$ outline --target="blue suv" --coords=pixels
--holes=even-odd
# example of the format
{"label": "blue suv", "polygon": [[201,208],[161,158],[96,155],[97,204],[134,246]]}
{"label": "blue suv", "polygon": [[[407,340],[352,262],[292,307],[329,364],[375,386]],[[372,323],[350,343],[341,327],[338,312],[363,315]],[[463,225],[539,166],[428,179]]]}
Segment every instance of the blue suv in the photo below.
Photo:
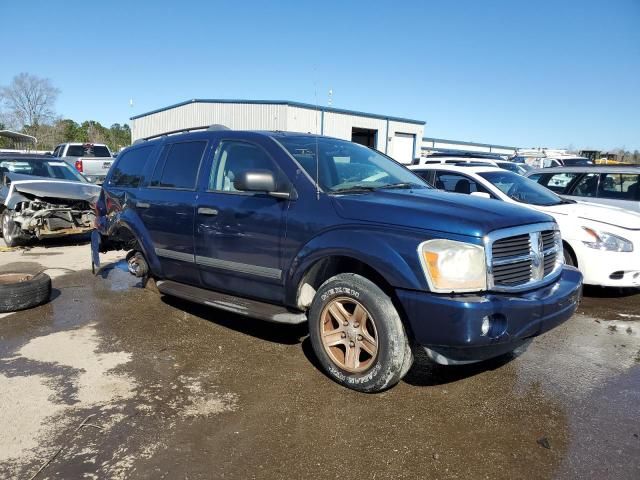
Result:
{"label": "blue suv", "polygon": [[138,142],[120,154],[103,184],[92,241],[92,261],[99,266],[99,252],[125,248],[131,273],[154,280],[160,292],[239,314],[278,323],[295,324],[307,322],[314,351],[329,376],[346,387],[365,392],[381,391],[396,384],[411,367],[415,349],[423,349],[432,360],[441,364],[471,363],[502,355],[570,318],[579,303],[582,275],[575,269],[564,265],[559,230],[551,217],[529,209],[471,196],[446,193],[432,189],[405,167],[377,151],[344,140],[298,133],[234,131],[219,127],[161,135]]}

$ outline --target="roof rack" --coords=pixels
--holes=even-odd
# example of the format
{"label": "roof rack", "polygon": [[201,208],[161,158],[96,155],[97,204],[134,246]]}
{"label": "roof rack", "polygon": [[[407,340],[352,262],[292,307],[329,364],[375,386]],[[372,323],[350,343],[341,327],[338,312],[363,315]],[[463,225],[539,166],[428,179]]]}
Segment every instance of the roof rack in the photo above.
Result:
{"label": "roof rack", "polygon": [[152,139],[166,136],[181,133],[185,133],[200,130],[214,131],[231,130],[224,125],[220,124],[212,124],[212,125],[196,127],[191,127],[169,131],[154,135],[138,139],[133,143],[134,145],[142,142],[147,141]]}

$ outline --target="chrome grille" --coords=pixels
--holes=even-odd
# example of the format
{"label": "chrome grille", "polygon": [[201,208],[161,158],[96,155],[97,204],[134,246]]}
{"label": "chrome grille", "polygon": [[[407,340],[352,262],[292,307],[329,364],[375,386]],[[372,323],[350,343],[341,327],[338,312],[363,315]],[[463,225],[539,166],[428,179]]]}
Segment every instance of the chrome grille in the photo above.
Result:
{"label": "chrome grille", "polygon": [[560,235],[555,224],[540,224],[524,227],[520,227],[492,233],[488,236],[487,247],[488,257],[489,287],[495,290],[510,291],[521,290],[534,287],[546,281],[561,269],[562,261],[561,251],[562,245]]}

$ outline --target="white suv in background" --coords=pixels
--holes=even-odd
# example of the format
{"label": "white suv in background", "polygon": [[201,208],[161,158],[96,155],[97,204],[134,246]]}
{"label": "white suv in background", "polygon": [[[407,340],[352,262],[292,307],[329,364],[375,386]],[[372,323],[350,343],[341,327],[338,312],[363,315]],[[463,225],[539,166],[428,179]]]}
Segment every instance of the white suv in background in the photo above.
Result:
{"label": "white suv in background", "polygon": [[548,189],[525,177],[492,166],[456,166],[440,164],[409,167],[429,183],[442,190],[457,193],[469,194],[514,203],[546,213],[554,217],[560,227],[564,248],[565,263],[578,267],[583,274],[585,284],[613,287],[640,287],[640,214],[618,208],[564,199]]}

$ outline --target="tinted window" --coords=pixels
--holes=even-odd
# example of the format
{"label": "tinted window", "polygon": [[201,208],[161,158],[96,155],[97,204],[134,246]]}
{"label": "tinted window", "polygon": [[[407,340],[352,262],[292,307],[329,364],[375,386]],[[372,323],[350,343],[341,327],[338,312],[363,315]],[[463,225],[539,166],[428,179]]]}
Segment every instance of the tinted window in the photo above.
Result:
{"label": "tinted window", "polygon": [[208,189],[214,191],[237,191],[234,186],[234,181],[236,177],[240,172],[254,170],[267,170],[272,172],[276,178],[276,184],[281,183],[282,177],[278,169],[266,151],[259,146],[251,143],[236,141],[223,141],[218,147],[208,186]]}
{"label": "tinted window", "polygon": [[640,175],[635,174],[613,173],[606,173],[608,174],[603,174],[600,180],[600,186],[597,197],[622,200],[635,200],[640,198],[638,197],[639,191],[639,183]]}
{"label": "tinted window", "polygon": [[115,164],[109,181],[109,185],[124,187],[135,188],[139,186],[142,179],[143,171],[147,161],[154,147],[152,145],[131,150],[124,153]]}
{"label": "tinted window", "polygon": [[195,189],[200,164],[207,142],[205,141],[193,141],[170,144],[164,147],[160,161],[156,167],[151,184],[151,186],[158,187],[182,189]]}
{"label": "tinted window", "polygon": [[599,174],[595,173],[590,173],[581,178],[571,193],[571,195],[587,197],[596,197],[598,189]]}
{"label": "tinted window", "polygon": [[435,184],[436,188],[445,190],[449,192],[468,194],[475,192],[480,192],[489,193],[486,189],[470,178],[460,174],[447,172],[437,172],[436,175]]}
{"label": "tinted window", "polygon": [[107,147],[98,145],[88,144],[83,145],[70,145],[67,150],[66,156],[79,157],[112,157]]}
{"label": "tinted window", "polygon": [[[544,176],[543,180],[538,182],[540,183],[548,188],[553,191],[561,194],[565,192],[572,181],[580,175],[580,173],[574,172],[563,172]],[[535,180],[532,175],[528,178]]]}

